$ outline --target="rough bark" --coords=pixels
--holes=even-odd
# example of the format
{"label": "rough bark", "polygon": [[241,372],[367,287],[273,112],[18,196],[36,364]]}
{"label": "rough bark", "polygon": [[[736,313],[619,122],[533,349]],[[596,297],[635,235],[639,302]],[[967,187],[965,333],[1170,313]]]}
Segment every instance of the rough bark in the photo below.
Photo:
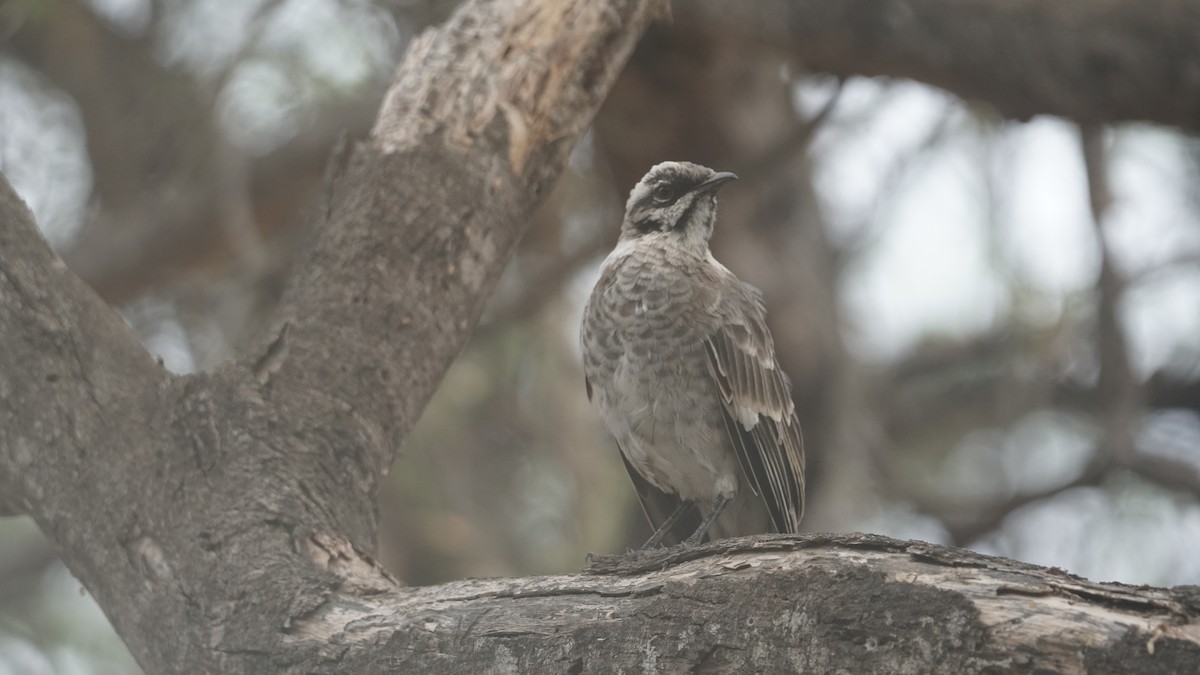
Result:
{"label": "rough bark", "polygon": [[[347,581],[321,559],[313,541],[369,567],[375,539],[375,485],[447,367],[466,341],[530,214],[561,171],[569,151],[586,128],[645,25],[663,7],[650,1],[568,2],[498,0],[467,3],[446,26],[417,40],[396,75],[370,138],[342,155],[332,168],[326,205],[313,219],[308,254],[285,296],[276,327],[256,351],[206,374],[175,378],[138,345],[119,318],[48,250],[11,187],[0,181],[0,434],[0,499],[7,510],[30,513],[107,613],[137,659],[150,672],[259,672],[295,669],[316,656],[312,643],[290,641],[288,626],[324,606]],[[372,567],[375,590],[394,587],[383,571]]]}
{"label": "rough bark", "polygon": [[[1200,591],[1192,587],[1167,590],[1092,583],[1064,572],[959,550],[865,534],[759,537],[727,540],[701,548],[599,558],[581,575],[516,579],[468,580],[435,587],[375,595],[339,593],[315,613],[292,624],[291,639],[322,650],[313,669],[325,673],[334,664],[345,672],[500,673],[742,673],[839,672],[900,674],[1045,673],[1188,673],[1200,656]],[[313,541],[313,553],[353,581],[360,574],[370,583],[371,571],[339,559],[337,552]]]}
{"label": "rough bark", "polygon": [[966,98],[990,102],[1006,115],[1021,120],[1040,114],[1060,115],[1085,124],[1141,120],[1193,129],[1200,128],[1200,17],[1200,5],[1186,0],[755,0],[745,2],[697,1],[676,3],[680,16],[718,22],[728,31],[770,43],[795,55],[805,68],[842,75],[877,75],[909,78],[940,87]]}

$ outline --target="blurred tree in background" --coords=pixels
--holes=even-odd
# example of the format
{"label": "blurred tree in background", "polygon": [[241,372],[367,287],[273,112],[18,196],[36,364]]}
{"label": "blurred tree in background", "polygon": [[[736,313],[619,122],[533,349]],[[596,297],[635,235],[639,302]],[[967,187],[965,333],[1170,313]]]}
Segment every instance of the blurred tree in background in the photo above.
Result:
{"label": "blurred tree in background", "polygon": [[[1190,135],[1200,123],[1192,91],[1173,94],[1160,62],[1180,61],[1175,30],[1197,27],[1196,11],[1163,3],[1117,3],[1065,36],[1056,10],[978,8],[975,20],[939,13],[938,3],[848,2],[818,23],[808,2],[677,2],[674,22],[651,29],[526,236],[472,343],[449,373],[382,490],[381,559],[399,577],[418,585],[465,577],[577,570],[587,552],[616,552],[648,535],[615,448],[586,402],[575,337],[582,302],[615,238],[626,193],[651,164],[683,158],[741,175],[724,193],[713,251],[735,273],[764,291],[781,362],[793,378],[809,457],[809,530],[861,530],[947,543],[1062,568],[1093,578],[1165,585],[1200,582],[1200,148]],[[0,9],[0,167],[33,209],[46,236],[72,268],[123,314],[149,348],[176,372],[206,370],[229,356],[262,326],[278,297],[338,138],[365,136],[395,65],[412,36],[449,15],[455,3],[432,0],[160,0],[9,0]],[[129,672],[136,668],[27,519],[0,520],[0,673]],[[1129,25],[1163,32],[1159,53],[1132,53],[1111,36]],[[1096,34],[1117,45],[1107,53],[1087,51]]]}

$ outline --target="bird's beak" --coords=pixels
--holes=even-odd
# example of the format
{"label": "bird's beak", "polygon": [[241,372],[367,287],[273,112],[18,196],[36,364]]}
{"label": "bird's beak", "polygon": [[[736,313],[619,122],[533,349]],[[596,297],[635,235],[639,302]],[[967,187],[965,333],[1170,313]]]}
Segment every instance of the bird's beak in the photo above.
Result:
{"label": "bird's beak", "polygon": [[714,191],[729,182],[737,179],[736,174],[729,172],[715,172],[712,176],[691,190],[696,193],[701,193]]}

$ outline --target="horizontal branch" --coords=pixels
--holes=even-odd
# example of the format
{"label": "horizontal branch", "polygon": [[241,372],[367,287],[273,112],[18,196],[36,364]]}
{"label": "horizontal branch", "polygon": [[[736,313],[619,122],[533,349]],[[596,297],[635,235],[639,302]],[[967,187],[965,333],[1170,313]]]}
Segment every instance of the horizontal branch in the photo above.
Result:
{"label": "horizontal branch", "polygon": [[1007,116],[1023,120],[1038,114],[1053,114],[1088,123],[1143,120],[1195,130],[1200,128],[1200,25],[1200,4],[1176,0],[842,0],[750,0],[735,3],[698,0],[676,3],[678,17],[705,21],[759,41],[772,43],[795,55],[807,68],[842,75],[890,76],[908,78],[938,86],[961,96],[990,102]]}
{"label": "horizontal branch", "polygon": [[1099,485],[1113,467],[1110,461],[1094,461],[1085,467],[1080,475],[1068,481],[1029,492],[1019,492],[998,501],[974,500],[967,502],[955,502],[908,491],[903,497],[906,501],[912,502],[918,511],[938,519],[946,530],[951,543],[963,546],[971,545],[985,535],[999,528],[1010,515],[1025,507],[1051,499],[1076,488]]}
{"label": "horizontal branch", "polygon": [[1200,470],[1195,463],[1139,452],[1135,452],[1115,459],[1115,465],[1133,472],[1146,479],[1163,487],[1191,494],[1194,497],[1200,499]]}
{"label": "horizontal branch", "polygon": [[[374,594],[344,594],[290,626],[293,643],[309,646],[305,672],[366,672],[381,664],[404,664],[405,671],[428,673],[495,672],[707,672],[853,672],[857,673],[1106,672],[1172,673],[1189,671],[1200,657],[1200,597],[1186,591],[1091,583],[1063,572],[961,550],[870,535],[773,536],[726,540],[697,549],[674,549],[595,560],[586,574],[522,579],[468,580],[440,586]],[[312,540],[313,555],[363,590],[376,587],[370,565],[338,553],[334,542]]]}

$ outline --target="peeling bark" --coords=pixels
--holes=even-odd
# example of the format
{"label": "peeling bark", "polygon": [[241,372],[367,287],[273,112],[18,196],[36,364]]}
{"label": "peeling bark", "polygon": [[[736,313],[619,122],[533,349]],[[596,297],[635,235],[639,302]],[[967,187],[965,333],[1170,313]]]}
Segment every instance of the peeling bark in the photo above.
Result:
{"label": "peeling bark", "polygon": [[[871,535],[802,535],[743,538],[701,548],[595,559],[584,575],[467,581],[407,591],[340,594],[290,627],[290,639],[319,653],[307,666],[319,672],[375,672],[401,666],[409,672],[581,673],[588,672],[672,673],[823,672],[888,673],[1188,673],[1200,657],[1200,594],[1193,589],[1164,590],[1092,583],[1065,572],[918,542],[904,542]],[[358,574],[345,570],[353,585],[371,589],[374,577],[368,565],[359,565]]]}

